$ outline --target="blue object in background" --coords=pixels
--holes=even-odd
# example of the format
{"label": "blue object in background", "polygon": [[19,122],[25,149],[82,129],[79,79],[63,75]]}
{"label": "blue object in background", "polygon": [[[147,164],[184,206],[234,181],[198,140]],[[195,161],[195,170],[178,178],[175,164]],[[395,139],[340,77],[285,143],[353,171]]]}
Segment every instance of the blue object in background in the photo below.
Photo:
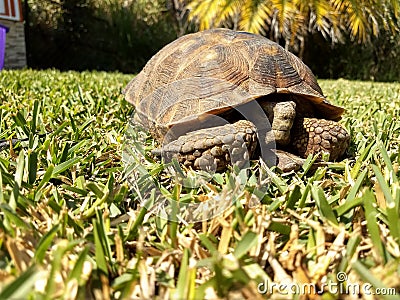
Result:
{"label": "blue object in background", "polygon": [[9,30],[9,28],[5,26],[0,24],[0,70],[2,70],[4,66],[5,49],[6,41],[6,35]]}

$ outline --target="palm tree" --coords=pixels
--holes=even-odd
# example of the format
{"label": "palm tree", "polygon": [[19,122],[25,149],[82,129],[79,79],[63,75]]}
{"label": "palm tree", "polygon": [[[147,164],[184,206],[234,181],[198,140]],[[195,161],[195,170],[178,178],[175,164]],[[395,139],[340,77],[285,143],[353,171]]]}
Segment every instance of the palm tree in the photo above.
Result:
{"label": "palm tree", "polygon": [[197,24],[200,30],[216,27],[227,27],[267,35],[274,40],[282,38],[286,41],[286,45],[292,44],[297,41],[301,43],[307,34],[317,31],[321,32],[324,37],[335,42],[342,40],[344,34],[348,34],[352,39],[356,39],[360,42],[367,42],[371,36],[377,36],[382,29],[394,33],[399,31],[400,23],[398,19],[400,10],[399,0],[290,0],[187,0],[187,7],[190,11],[189,18]]}

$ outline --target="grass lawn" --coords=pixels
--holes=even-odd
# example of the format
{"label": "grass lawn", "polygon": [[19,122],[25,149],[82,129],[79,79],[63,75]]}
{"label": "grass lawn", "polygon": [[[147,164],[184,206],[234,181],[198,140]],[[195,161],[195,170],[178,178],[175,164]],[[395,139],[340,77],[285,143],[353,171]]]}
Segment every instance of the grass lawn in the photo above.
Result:
{"label": "grass lawn", "polygon": [[[239,299],[307,299],[344,299],[355,295],[367,299],[400,299],[400,188],[399,184],[400,100],[400,84],[347,81],[320,81],[321,88],[332,102],[347,108],[342,123],[352,135],[348,160],[320,167],[312,173],[307,165],[300,171],[287,174],[274,173],[259,161],[248,172],[215,174],[203,185],[192,187],[167,171],[165,166],[143,154],[155,146],[150,136],[143,136],[143,144],[137,144],[137,161],[131,163],[136,180],[128,180],[122,160],[128,122],[134,111],[132,106],[124,101],[121,91],[132,76],[108,73],[41,71],[22,70],[0,72],[0,139],[28,138],[12,146],[5,142],[0,153],[0,299],[216,299],[220,298]],[[204,203],[209,199],[234,199],[233,204],[215,218],[195,223],[176,223],[161,218],[153,209],[158,198],[154,190],[166,200],[178,200],[183,203]],[[181,170],[189,182],[195,174]]]}

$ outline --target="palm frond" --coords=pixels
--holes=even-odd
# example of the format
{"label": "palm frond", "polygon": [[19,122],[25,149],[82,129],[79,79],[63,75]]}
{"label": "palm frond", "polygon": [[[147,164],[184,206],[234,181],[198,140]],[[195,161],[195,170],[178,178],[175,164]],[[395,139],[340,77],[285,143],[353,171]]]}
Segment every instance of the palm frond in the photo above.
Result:
{"label": "palm frond", "polygon": [[319,29],[319,30],[323,31],[327,31],[327,24],[335,24],[336,20],[334,10],[329,1],[324,0],[318,1],[319,0],[314,0],[313,2],[312,0],[313,9],[315,16],[315,23]]}
{"label": "palm frond", "polygon": [[279,28],[278,28],[280,33],[283,33],[284,31],[288,31],[288,28],[290,28],[290,24],[292,19],[294,19],[298,12],[298,11],[294,2],[285,0],[271,0],[272,6],[276,13],[276,19],[278,22]]}
{"label": "palm frond", "polygon": [[199,29],[202,30],[210,28],[214,26],[215,20],[218,15],[220,11],[220,1],[216,0],[193,0],[188,5],[188,9],[190,10],[189,21],[197,20],[199,24]]}
{"label": "palm frond", "polygon": [[360,42],[367,42],[371,36],[377,36],[381,30],[389,31],[393,34],[400,31],[399,17],[400,13],[400,2],[396,0],[384,0],[380,1],[362,0],[242,0],[191,0],[187,7],[190,11],[189,19],[196,21],[200,30],[223,25],[251,32],[264,34],[269,33],[271,38],[276,40],[282,37],[287,41],[302,40],[307,33],[318,31],[326,38],[330,38],[334,42],[340,40],[343,33],[348,34],[352,39],[356,39]]}
{"label": "palm frond", "polygon": [[362,2],[361,4],[356,1],[352,0],[333,0],[332,2],[334,7],[336,11],[341,12],[341,16],[339,18],[339,23],[345,23],[346,27],[350,34],[351,38],[355,38],[358,37],[359,41],[366,41],[366,27],[367,29],[365,15],[363,11]]}
{"label": "palm frond", "polygon": [[378,36],[379,32],[379,23],[378,19],[379,15],[377,16],[375,12],[373,7],[372,9],[367,7],[365,9],[368,16],[369,31],[370,30],[371,30],[373,35],[376,36]]}
{"label": "palm frond", "polygon": [[346,10],[348,17],[348,26],[350,33],[353,38],[358,38],[358,42],[367,42],[367,30],[369,26],[368,23],[365,12],[365,7],[363,1],[349,0],[347,5]]}
{"label": "palm frond", "polygon": [[242,9],[241,19],[239,25],[240,29],[255,33],[260,33],[265,34],[264,25],[271,22],[271,15],[273,14],[273,10],[271,9],[271,5],[269,5],[268,1],[262,0],[248,0],[244,2]]}
{"label": "palm frond", "polygon": [[400,2],[397,0],[393,1],[389,1],[379,2],[377,2],[382,4],[377,12],[380,13],[380,22],[383,24],[384,30],[388,31],[394,34],[398,33],[400,30]]}
{"label": "palm frond", "polygon": [[216,16],[215,23],[216,26],[220,26],[230,19],[236,19],[236,17],[240,15],[241,8],[243,4],[244,0],[226,0],[224,1],[220,1],[218,15]]}
{"label": "palm frond", "polygon": [[391,5],[392,11],[396,19],[398,19],[400,16],[400,2],[397,0],[390,0],[389,3],[390,7]]}

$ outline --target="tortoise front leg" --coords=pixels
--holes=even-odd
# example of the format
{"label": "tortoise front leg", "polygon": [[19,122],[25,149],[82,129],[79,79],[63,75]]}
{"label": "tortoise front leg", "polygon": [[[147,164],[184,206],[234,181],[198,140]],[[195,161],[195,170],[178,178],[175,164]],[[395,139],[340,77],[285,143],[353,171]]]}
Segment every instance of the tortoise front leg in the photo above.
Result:
{"label": "tortoise front leg", "polygon": [[275,142],[277,146],[285,146],[289,144],[291,131],[296,115],[296,103],[293,101],[271,102],[269,101],[261,101],[261,105],[266,113],[271,124],[272,131],[268,132],[265,138],[265,142],[268,144],[272,142]]}
{"label": "tortoise front leg", "polygon": [[339,159],[345,152],[349,145],[350,140],[350,136],[346,130],[338,123],[334,121],[314,118],[297,118],[292,131],[292,145],[300,156],[305,158],[310,154],[325,153],[329,154],[329,160],[333,161]]}
{"label": "tortoise front leg", "polygon": [[241,120],[231,124],[227,124],[215,127],[202,129],[186,133],[175,140],[165,145],[156,152],[168,160],[175,158],[180,163],[188,167],[195,169],[223,171],[230,164],[234,164],[240,167],[244,166],[249,160],[255,151],[257,144],[257,131],[255,126],[250,122],[246,120]]}

